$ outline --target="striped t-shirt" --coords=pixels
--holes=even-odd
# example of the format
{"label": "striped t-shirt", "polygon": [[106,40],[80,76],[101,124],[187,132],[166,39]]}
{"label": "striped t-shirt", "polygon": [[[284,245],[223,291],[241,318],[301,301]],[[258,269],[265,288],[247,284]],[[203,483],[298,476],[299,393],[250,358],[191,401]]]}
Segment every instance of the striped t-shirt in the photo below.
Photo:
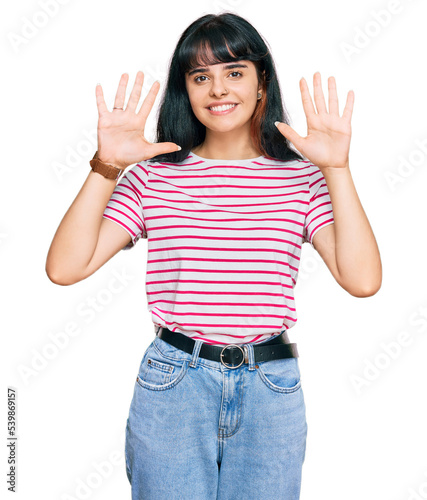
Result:
{"label": "striped t-shirt", "polygon": [[294,294],[303,242],[312,243],[313,236],[322,227],[334,222],[331,202],[325,179],[319,168],[308,161],[301,160],[279,161],[264,157],[242,160],[215,160],[202,158],[191,152],[183,162],[177,164],[143,161],[131,167],[119,181],[104,212],[105,217],[121,225],[133,239],[124,249],[132,248],[141,237],[148,240],[146,287],[148,307],[156,331],[161,326],[211,344],[236,344],[264,342],[293,326],[297,322]]}

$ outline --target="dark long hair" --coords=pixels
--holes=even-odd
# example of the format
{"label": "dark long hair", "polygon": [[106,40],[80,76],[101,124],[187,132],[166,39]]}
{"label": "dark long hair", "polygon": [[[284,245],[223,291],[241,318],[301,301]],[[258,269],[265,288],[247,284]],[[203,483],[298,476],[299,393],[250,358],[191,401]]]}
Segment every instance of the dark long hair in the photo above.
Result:
{"label": "dark long hair", "polygon": [[291,149],[288,141],[278,130],[274,122],[279,121],[289,124],[289,119],[283,103],[274,62],[266,43],[256,29],[245,19],[233,13],[223,13],[219,15],[212,14],[204,15],[193,22],[182,34],[171,59],[167,82],[162,98],[158,115],[156,142],[174,142],[182,147],[180,151],[156,156],[150,160],[177,163],[183,161],[193,148],[205,141],[206,128],[193,113],[185,84],[185,75],[187,71],[199,66],[243,60],[251,60],[256,67],[258,82],[262,87],[262,98],[258,101],[251,120],[251,136],[254,146],[266,157],[281,160],[303,159],[295,150]]}

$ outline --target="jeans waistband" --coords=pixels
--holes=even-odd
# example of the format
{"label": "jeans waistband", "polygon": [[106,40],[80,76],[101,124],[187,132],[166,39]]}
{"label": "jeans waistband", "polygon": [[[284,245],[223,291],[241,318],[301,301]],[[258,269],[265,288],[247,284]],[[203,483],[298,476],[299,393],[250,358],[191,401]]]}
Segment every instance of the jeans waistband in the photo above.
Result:
{"label": "jeans waistband", "polygon": [[[249,363],[248,356],[248,349],[246,344],[240,345],[236,344],[218,345],[203,343],[199,341],[200,345],[199,356],[206,359],[219,362],[228,368],[234,369],[239,367],[244,363]],[[252,344],[255,362],[260,362],[286,358],[299,357],[296,343],[290,343],[286,330],[279,335],[264,343],[258,344]],[[175,347],[192,355],[196,340],[178,332],[173,332],[163,327],[158,329],[157,336],[166,342]]]}

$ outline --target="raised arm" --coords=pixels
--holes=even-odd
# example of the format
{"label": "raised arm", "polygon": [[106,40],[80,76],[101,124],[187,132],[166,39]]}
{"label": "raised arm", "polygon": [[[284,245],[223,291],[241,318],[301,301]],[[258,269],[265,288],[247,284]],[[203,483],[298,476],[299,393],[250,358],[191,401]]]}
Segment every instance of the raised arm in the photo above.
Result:
{"label": "raised arm", "polygon": [[351,134],[351,121],[354,99],[354,91],[349,91],[342,116],[340,117],[335,77],[328,78],[329,99],[327,108],[321,85],[321,73],[315,73],[313,78],[314,94],[314,105],[305,79],[299,80],[303,106],[307,121],[307,137],[302,137],[287,124],[277,122],[278,129],[299,151],[322,171],[330,194],[334,218],[334,223],[320,229],[313,238],[313,245],[328,267],[337,282],[352,295],[359,297],[365,297],[373,295],[380,289],[382,280],[382,268],[380,255],[374,234],[360,201],[352,179],[349,163],[349,154]]}
{"label": "raised arm", "polygon": [[[46,273],[51,281],[60,285],[69,285],[82,280],[91,275],[130,241],[130,235],[121,227],[102,216],[116,185],[116,181],[105,177],[91,170],[81,189],[60,223],[49,249],[46,262]],[[167,142],[161,143],[149,143],[143,135],[147,118],[151,110],[160,87],[159,81],[154,82],[139,111],[136,113],[144,78],[143,72],[139,70],[126,109],[114,109],[110,113],[105,103],[101,86],[96,86],[96,99],[99,117],[98,122],[98,157],[101,161],[115,166],[123,170],[128,166],[164,153],[174,152],[180,149],[176,144]],[[124,108],[128,76],[125,72],[121,78],[115,99],[114,107]]]}

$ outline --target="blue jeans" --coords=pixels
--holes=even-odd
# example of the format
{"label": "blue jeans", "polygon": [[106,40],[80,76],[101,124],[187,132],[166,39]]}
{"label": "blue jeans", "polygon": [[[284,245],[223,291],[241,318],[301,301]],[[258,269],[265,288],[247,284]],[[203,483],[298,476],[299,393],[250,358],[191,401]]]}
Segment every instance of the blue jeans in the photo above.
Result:
{"label": "blue jeans", "polygon": [[227,368],[220,362],[212,361],[199,357],[201,341],[197,339],[192,355],[178,349],[156,336],[145,352],[139,368],[126,427],[125,455],[127,476],[131,484],[132,500],[298,500],[300,495],[302,468],[305,455],[307,430],[306,411],[297,357],[254,363],[253,345],[248,344],[249,363],[235,369]]}

